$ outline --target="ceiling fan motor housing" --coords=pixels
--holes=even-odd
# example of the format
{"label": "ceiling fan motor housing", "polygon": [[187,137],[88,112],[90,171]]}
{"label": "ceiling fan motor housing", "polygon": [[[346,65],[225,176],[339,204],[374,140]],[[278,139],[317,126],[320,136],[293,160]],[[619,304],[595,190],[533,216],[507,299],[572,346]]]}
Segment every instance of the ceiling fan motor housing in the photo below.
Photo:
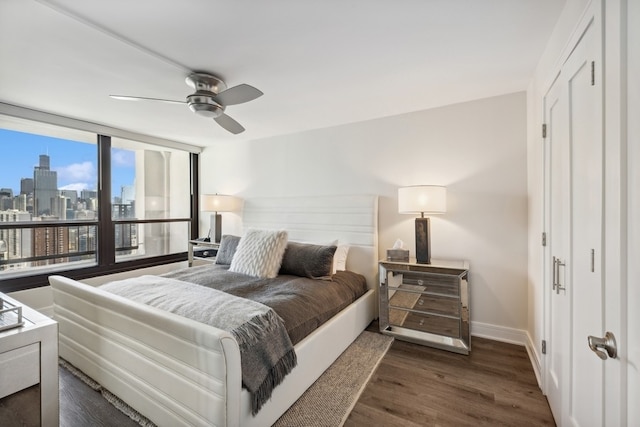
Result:
{"label": "ceiling fan motor housing", "polygon": [[187,104],[192,111],[198,115],[209,118],[216,118],[223,114],[224,110],[224,107],[216,102],[213,98],[214,93],[203,93],[199,91],[194,94],[187,96]]}

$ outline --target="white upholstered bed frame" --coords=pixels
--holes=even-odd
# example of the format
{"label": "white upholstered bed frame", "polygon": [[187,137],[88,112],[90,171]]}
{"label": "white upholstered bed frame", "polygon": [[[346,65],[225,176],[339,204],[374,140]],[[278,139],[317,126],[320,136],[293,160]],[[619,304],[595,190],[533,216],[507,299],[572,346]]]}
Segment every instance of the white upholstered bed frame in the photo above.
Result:
{"label": "white upholstered bed frame", "polygon": [[246,200],[243,215],[243,227],[288,229],[290,240],[327,244],[335,239],[350,245],[346,268],[366,276],[369,292],[295,346],[299,364],[275,390],[272,397],[254,418],[250,412],[249,393],[241,387],[240,353],[235,339],[228,332],[149,306],[137,303],[61,276],[50,276],[54,297],[54,315],[59,324],[59,343],[60,355],[159,426],[195,425],[210,426],[268,426],[274,423],[335,360],[376,316],[377,260],[377,196],[336,196],[338,197],[264,198]]}

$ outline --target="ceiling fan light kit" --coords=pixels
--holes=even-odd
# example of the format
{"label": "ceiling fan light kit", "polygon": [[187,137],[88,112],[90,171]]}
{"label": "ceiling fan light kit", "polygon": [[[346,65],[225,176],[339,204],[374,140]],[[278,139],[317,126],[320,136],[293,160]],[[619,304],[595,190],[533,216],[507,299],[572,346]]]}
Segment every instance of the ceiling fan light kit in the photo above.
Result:
{"label": "ceiling fan light kit", "polygon": [[224,113],[226,106],[239,104],[251,101],[263,95],[261,91],[252,86],[245,84],[241,84],[227,89],[227,85],[219,78],[209,73],[195,72],[187,76],[185,80],[188,86],[197,91],[186,97],[186,101],[178,101],[165,99],[129,96],[123,95],[110,95],[113,99],[126,100],[143,100],[187,104],[191,111],[202,117],[214,119],[224,129],[234,134],[242,133],[245,128],[232,118]]}
{"label": "ceiling fan light kit", "polygon": [[192,111],[198,115],[208,118],[215,118],[220,116],[224,111],[224,109],[221,105],[214,101],[213,97],[209,96],[210,95],[196,93],[187,97],[187,103],[189,107]]}

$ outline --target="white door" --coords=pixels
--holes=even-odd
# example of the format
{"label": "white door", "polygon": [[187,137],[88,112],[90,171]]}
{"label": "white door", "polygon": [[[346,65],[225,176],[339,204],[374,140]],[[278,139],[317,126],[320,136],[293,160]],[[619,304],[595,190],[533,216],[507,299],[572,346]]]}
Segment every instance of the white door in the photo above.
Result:
{"label": "white door", "polygon": [[547,275],[545,333],[547,341],[547,356],[545,370],[545,385],[547,397],[557,423],[562,426],[580,426],[603,425],[603,361],[592,352],[587,344],[587,336],[600,334],[603,328],[602,226],[603,214],[602,193],[603,189],[602,136],[602,81],[594,78],[593,69],[595,65],[599,28],[591,22],[566,61],[545,99],[545,115],[548,128],[546,155],[547,227],[550,242],[546,252]]}
{"label": "white door", "polygon": [[556,292],[557,281],[558,261],[565,259],[568,252],[569,197],[565,196],[569,193],[569,159],[567,98],[561,95],[565,93],[565,85],[558,76],[545,98],[545,114],[548,133],[545,142],[546,159],[545,190],[547,198],[547,231],[549,239],[546,261],[547,269],[547,282],[551,285],[546,287],[547,312],[545,321],[548,326],[546,333],[547,349],[545,380],[547,397],[554,416],[558,422],[565,399],[563,392],[569,380],[569,361],[567,357],[569,353],[570,331],[567,315],[570,308],[568,298],[563,294],[552,299],[550,292]]}
{"label": "white door", "polygon": [[604,295],[602,267],[603,175],[602,151],[603,147],[601,103],[602,78],[597,85],[591,69],[595,66],[595,31],[592,24],[563,68],[567,79],[570,135],[571,205],[570,253],[566,267],[572,290],[566,289],[571,305],[569,321],[571,325],[571,383],[569,406],[569,417],[570,425],[582,426],[603,425],[603,407],[603,361],[594,354],[587,345],[587,337],[591,335],[600,336],[604,324],[603,299]]}
{"label": "white door", "polygon": [[[622,393],[621,399],[622,403],[621,408],[627,417],[623,417],[628,426],[638,425],[640,421],[640,366],[640,286],[638,282],[640,275],[640,166],[638,160],[640,156],[640,83],[638,79],[640,72],[640,43],[636,43],[640,38],[640,2],[628,2],[627,16],[628,20],[628,87],[627,141],[628,145],[627,159],[628,175],[628,186],[627,191],[628,197],[627,234],[628,238],[627,269],[627,282],[622,294],[626,297],[625,312],[628,318],[622,320],[627,327],[625,342],[626,351],[620,363],[622,374],[626,379],[626,392]],[[608,399],[610,387],[606,390]]]}

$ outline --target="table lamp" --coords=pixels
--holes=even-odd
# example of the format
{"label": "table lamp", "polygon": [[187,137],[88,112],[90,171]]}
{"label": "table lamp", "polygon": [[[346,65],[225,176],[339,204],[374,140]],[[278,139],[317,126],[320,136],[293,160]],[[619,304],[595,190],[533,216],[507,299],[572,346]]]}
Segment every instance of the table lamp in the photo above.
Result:
{"label": "table lamp", "polygon": [[208,236],[215,243],[219,243],[221,239],[222,218],[219,212],[231,212],[240,210],[242,206],[242,199],[234,196],[215,194],[205,194],[201,196],[201,210],[207,212],[214,212],[210,217],[210,228]]}
{"label": "table lamp", "polygon": [[439,214],[446,213],[446,187],[442,186],[424,185],[419,186],[414,186],[402,187],[398,189],[398,212],[402,214],[416,214],[420,213],[420,217],[415,219],[416,263],[430,264],[431,255],[430,238],[430,220],[424,215]]}

